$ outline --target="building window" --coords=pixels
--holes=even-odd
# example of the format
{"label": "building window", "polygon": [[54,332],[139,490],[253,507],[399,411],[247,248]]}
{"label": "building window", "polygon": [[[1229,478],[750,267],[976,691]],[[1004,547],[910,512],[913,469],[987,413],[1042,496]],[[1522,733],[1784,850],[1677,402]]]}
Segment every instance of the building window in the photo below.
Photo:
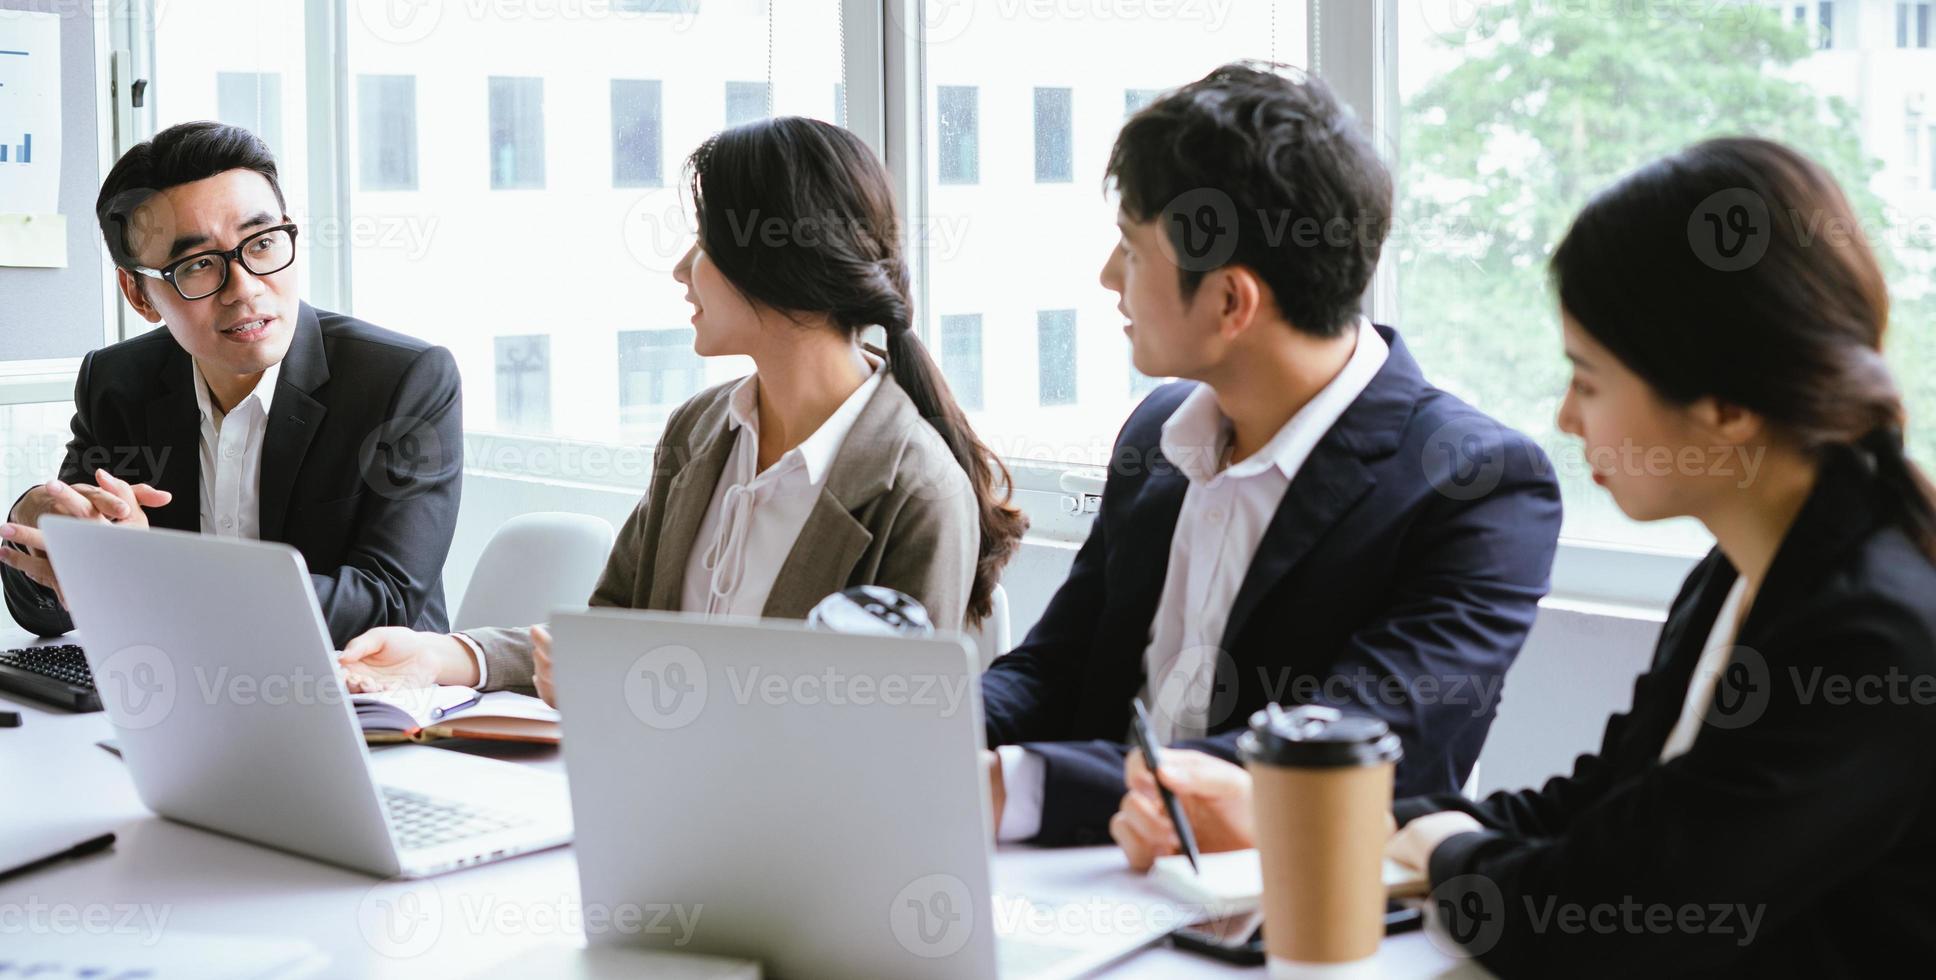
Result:
{"label": "building window", "polygon": [[1932,7],[1936,7],[1936,3],[1929,0],[1898,0],[1896,7],[1896,43],[1898,48],[1931,48],[1931,33]]}
{"label": "building window", "polygon": [[1834,5],[1833,0],[1820,0],[1817,5],[1818,13],[1816,47],[1820,50],[1830,50],[1833,46],[1833,38]]}
{"label": "building window", "polygon": [[1125,118],[1133,115],[1150,104],[1160,95],[1162,90],[1156,89],[1125,89]]}
{"label": "building window", "polygon": [[978,88],[974,86],[939,86],[937,92],[939,136],[937,157],[939,182],[943,184],[976,184],[979,179],[978,128]]}
{"label": "building window", "polygon": [[613,79],[611,83],[613,187],[653,187],[662,185],[662,99],[661,82],[656,80]]}
{"label": "building window", "polygon": [[1072,144],[1072,90],[1067,88],[1035,88],[1034,97],[1035,174],[1037,183],[1073,181]]}
{"label": "building window", "polygon": [[1046,406],[1074,404],[1077,400],[1076,334],[1076,309],[1038,311],[1038,376],[1039,404]]}
{"label": "building window", "polygon": [[490,158],[491,188],[496,189],[536,189],[545,187],[545,143],[543,105],[543,79],[493,76],[489,78]]}
{"label": "building window", "polygon": [[217,94],[217,114],[220,121],[247,129],[262,139],[272,152],[280,158],[282,150],[281,101],[281,77],[276,73],[218,72],[216,76]]}
{"label": "building window", "polygon": [[732,128],[764,118],[768,115],[770,85],[765,82],[727,81],[726,88],[725,128]]}
{"label": "building window", "polygon": [[668,409],[676,407],[697,394],[703,385],[703,361],[693,349],[694,332],[691,328],[620,331],[617,336],[620,414],[621,426],[629,432],[658,427]]}
{"label": "building window", "polygon": [[418,142],[414,75],[359,75],[358,80],[359,151],[359,179],[361,189],[367,191],[405,191],[418,189]]}
{"label": "building window", "polygon": [[983,407],[982,318],[980,314],[940,316],[941,352],[942,368],[957,401],[965,411],[978,411]]}
{"label": "building window", "polygon": [[549,335],[525,335],[495,338],[495,365],[497,422],[502,429],[517,432],[548,432],[551,425],[551,412],[549,358]]}

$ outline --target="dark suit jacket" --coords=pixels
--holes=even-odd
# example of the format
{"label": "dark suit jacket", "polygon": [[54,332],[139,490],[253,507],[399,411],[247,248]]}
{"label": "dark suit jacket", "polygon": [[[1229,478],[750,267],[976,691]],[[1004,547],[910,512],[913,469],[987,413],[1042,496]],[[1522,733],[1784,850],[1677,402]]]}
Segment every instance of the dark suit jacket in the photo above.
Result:
{"label": "dark suit jacket", "polygon": [[[1548,460],[1532,442],[1428,384],[1396,332],[1378,326],[1391,348],[1389,359],[1296,473],[1246,573],[1224,633],[1206,740],[1182,743],[1229,759],[1249,715],[1269,703],[1323,702],[1380,716],[1402,738],[1405,756],[1396,773],[1399,794],[1457,789],[1475,762],[1496,708],[1496,694],[1545,593],[1561,519],[1559,492]],[[1189,480],[1160,452],[1161,427],[1194,387],[1180,382],[1158,389],[1133,413],[1116,442],[1099,515],[1065,582],[1024,642],[990,667],[982,682],[989,745],[1019,743],[1045,757],[1048,772],[1039,844],[1101,843],[1124,790],[1122,771],[1131,700],[1145,684],[1144,656],[1166,577],[1169,549]]]}
{"label": "dark suit jacket", "polygon": [[[1651,669],[1636,681],[1631,710],[1610,720],[1599,754],[1580,756],[1571,776],[1553,778],[1541,789],[1497,793],[1478,803],[1450,796],[1399,802],[1400,821],[1454,807],[1475,815],[1489,830],[1449,838],[1429,861],[1450,932],[1493,970],[1505,976],[1881,976],[1936,959],[1936,641],[1936,569],[1883,513],[1863,456],[1837,448],[1780,548],[1740,631],[1703,727],[1688,752],[1664,764],[1658,758],[1681,712],[1698,660],[1737,571],[1717,549],[1693,571],[1670,610]],[[1611,931],[1563,931],[1547,910],[1610,907]],[[1647,928],[1645,914],[1675,916],[1684,906],[1696,906],[1694,927]],[[1640,910],[1624,919],[1623,901]]]}
{"label": "dark suit jacket", "polygon": [[[303,304],[269,409],[260,470],[261,538],[297,547],[306,560],[330,634],[339,646],[369,628],[391,624],[442,632],[448,623],[440,579],[457,518],[462,464],[460,381],[448,350]],[[58,476],[65,482],[93,484],[95,468],[172,492],[172,502],[148,513],[152,526],[199,532],[199,411],[195,400],[192,359],[165,328],[87,354],[78,374],[71,439]],[[51,593],[10,568],[2,568],[6,603],[18,624],[44,637],[68,632],[73,623]]]}

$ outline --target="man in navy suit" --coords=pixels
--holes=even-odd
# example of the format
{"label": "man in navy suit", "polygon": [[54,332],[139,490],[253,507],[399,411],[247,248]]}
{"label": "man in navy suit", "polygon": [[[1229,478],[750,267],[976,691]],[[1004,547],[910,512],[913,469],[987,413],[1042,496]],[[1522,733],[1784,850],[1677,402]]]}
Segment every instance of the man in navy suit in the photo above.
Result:
{"label": "man in navy suit", "polygon": [[1102,270],[1102,284],[1119,294],[1137,369],[1147,375],[1189,379],[1156,390],[1132,413],[1112,452],[1101,510],[1069,576],[1025,641],[989,668],[982,683],[999,838],[1047,845],[1102,843],[1120,802],[1132,698],[1149,704],[1159,739],[1231,758],[1249,715],[1269,703],[1322,703],[1383,718],[1403,740],[1397,795],[1456,791],[1470,774],[1496,709],[1499,690],[1546,591],[1561,518],[1559,491],[1547,459],[1534,443],[1428,383],[1396,331],[1370,323],[1358,312],[1391,220],[1392,179],[1354,120],[1322,83],[1232,64],[1151,104],[1122,128],[1107,169],[1119,197],[1121,240]]}

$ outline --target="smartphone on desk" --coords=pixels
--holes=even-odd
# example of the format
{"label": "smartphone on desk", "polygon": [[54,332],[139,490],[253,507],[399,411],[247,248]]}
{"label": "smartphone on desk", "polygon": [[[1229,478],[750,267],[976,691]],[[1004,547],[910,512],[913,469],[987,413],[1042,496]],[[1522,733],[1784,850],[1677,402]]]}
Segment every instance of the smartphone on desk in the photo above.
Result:
{"label": "smartphone on desk", "polygon": [[[1211,920],[1180,928],[1170,935],[1174,947],[1238,965],[1260,965],[1267,962],[1263,934],[1263,911],[1259,910]],[[1389,900],[1385,917],[1386,936],[1413,931],[1423,926],[1422,907]]]}

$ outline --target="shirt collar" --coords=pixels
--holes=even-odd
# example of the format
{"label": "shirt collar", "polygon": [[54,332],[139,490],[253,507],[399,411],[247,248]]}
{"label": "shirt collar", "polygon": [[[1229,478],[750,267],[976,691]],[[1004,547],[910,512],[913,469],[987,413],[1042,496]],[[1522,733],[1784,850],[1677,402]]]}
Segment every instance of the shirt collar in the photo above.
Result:
{"label": "shirt collar", "polygon": [[[1288,478],[1294,477],[1324,434],[1329,431],[1370,383],[1389,356],[1389,345],[1362,315],[1355,323],[1357,342],[1344,368],[1286,422],[1260,451],[1223,471],[1239,479],[1275,467]],[[1221,458],[1231,436],[1231,423],[1223,414],[1212,387],[1199,384],[1164,424],[1161,439],[1162,453],[1192,482],[1207,482],[1219,475]]]}
{"label": "shirt collar", "polygon": [[[836,410],[820,427],[798,446],[788,452],[770,471],[777,470],[790,459],[796,459],[804,466],[810,483],[816,486],[823,482],[845,438],[885,375],[885,362],[864,349],[861,354],[871,368],[871,375]],[[757,396],[757,375],[750,375],[736,385],[728,400],[728,415],[733,426],[746,431],[756,444],[758,435]]]}
{"label": "shirt collar", "polygon": [[[230,413],[244,404],[251,398],[257,398],[266,414],[272,402],[281,367],[280,360],[267,367],[252,390],[231,409]],[[204,421],[211,419],[215,416],[212,394],[197,362],[191,357],[191,372],[194,378],[194,390],[197,406]]]}

